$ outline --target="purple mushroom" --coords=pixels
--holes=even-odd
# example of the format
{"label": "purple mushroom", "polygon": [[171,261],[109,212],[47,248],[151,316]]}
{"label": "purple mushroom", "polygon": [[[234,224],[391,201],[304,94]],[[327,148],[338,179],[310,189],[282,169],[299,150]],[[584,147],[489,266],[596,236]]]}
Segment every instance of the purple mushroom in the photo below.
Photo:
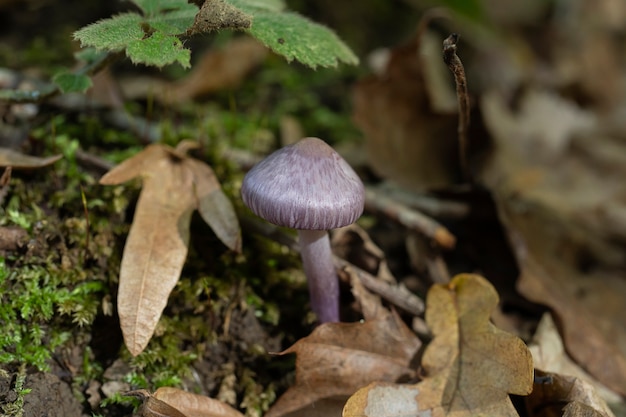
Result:
{"label": "purple mushroom", "polygon": [[312,307],[320,322],[339,322],[339,284],[332,258],[328,230],[353,224],[360,216],[364,208],[364,187],[359,177],[349,165],[334,149],[318,138],[305,138],[296,143],[278,150],[253,167],[244,178],[241,191],[243,201],[257,216],[277,225],[297,229],[304,271],[307,277]]}

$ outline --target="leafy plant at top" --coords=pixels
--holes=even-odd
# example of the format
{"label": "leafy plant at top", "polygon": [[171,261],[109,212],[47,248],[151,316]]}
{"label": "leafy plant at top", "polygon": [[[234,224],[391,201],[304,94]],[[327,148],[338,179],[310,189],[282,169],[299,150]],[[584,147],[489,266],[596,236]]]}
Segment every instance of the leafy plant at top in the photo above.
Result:
{"label": "leafy plant at top", "polygon": [[124,50],[133,63],[142,63],[159,67],[176,62],[187,68],[190,64],[190,51],[184,48],[181,41],[176,35],[183,34],[193,22],[198,7],[189,3],[185,0],[133,0],[134,4],[138,6],[142,13],[129,12],[96,22],[81,29],[74,34],[75,38],[81,41],[82,46],[89,46],[109,51],[120,51]]}
{"label": "leafy plant at top", "polygon": [[101,178],[100,183],[107,185],[119,184],[138,176],[143,179],[143,187],[137,205],[134,218],[125,246],[121,265],[118,294],[118,311],[125,344],[133,356],[140,354],[150,340],[170,294],[178,280],[187,254],[189,238],[189,226],[193,210],[198,209],[202,217],[226,246],[235,251],[240,251],[241,242],[239,224],[231,203],[222,191],[213,171],[209,166],[195,159],[186,156],[186,151],[197,145],[184,140],[175,149],[162,145],[150,145],[143,151],[115,167]]}
{"label": "leafy plant at top", "polygon": [[[338,38],[336,34],[324,26],[317,24],[298,14],[285,10],[285,3],[281,0],[219,0],[205,2],[190,32],[200,32],[224,28],[244,29],[249,33],[275,52],[285,57],[288,61],[295,60],[313,68],[317,66],[328,67],[335,67],[340,62],[351,64],[358,64],[358,59],[350,49]],[[229,19],[222,19],[218,22],[213,22],[210,17],[214,15],[222,15],[226,9]]]}
{"label": "leafy plant at top", "polygon": [[[329,29],[292,12],[285,11],[285,3],[281,0],[206,0],[200,10],[185,0],[132,0],[143,13],[128,12],[98,21],[75,32],[74,37],[80,41],[82,46],[91,46],[101,50],[116,52],[125,51],[132,62],[153,65],[158,67],[177,62],[184,67],[190,67],[190,51],[184,47],[179,37],[225,29],[245,30],[275,52],[284,56],[290,61],[295,59],[313,68],[335,66],[340,62],[356,64],[359,58]],[[58,78],[69,86],[84,80]]]}
{"label": "leafy plant at top", "polygon": [[431,416],[491,416],[514,417],[518,415],[507,394],[528,395],[533,388],[533,364],[530,352],[522,340],[495,327],[489,322],[489,318],[498,301],[497,293],[490,283],[479,275],[464,274],[456,276],[449,285],[434,285],[427,296],[426,320],[435,338],[426,348],[421,364],[426,378],[416,385],[402,385],[386,383],[373,383],[359,390],[349,399],[344,408],[343,417]]}

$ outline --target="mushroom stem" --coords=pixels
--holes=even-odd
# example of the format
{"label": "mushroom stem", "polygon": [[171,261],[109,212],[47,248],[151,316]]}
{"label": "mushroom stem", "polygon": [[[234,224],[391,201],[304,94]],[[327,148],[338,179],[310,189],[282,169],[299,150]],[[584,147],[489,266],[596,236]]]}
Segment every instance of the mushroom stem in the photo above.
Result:
{"label": "mushroom stem", "polygon": [[311,308],[316,314],[321,323],[339,321],[339,287],[338,278],[333,263],[329,237],[327,231],[323,230],[298,230],[299,242],[304,271],[307,277],[311,303]]}

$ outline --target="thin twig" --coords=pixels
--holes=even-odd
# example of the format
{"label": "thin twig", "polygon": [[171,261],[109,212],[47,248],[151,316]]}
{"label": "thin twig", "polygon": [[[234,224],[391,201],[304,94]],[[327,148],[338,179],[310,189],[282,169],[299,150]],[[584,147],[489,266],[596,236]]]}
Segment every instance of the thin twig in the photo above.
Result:
{"label": "thin twig", "polygon": [[454,76],[459,109],[458,135],[459,143],[459,158],[461,168],[465,181],[471,182],[471,176],[468,165],[467,156],[468,141],[467,137],[470,118],[469,109],[469,98],[467,88],[467,82],[464,67],[460,59],[456,53],[459,34],[453,33],[443,41],[443,59],[446,64]]}
{"label": "thin twig", "polygon": [[393,199],[371,187],[366,187],[365,192],[365,206],[368,211],[377,212],[381,213],[411,230],[415,231],[430,238],[440,246],[446,249],[453,249],[456,243],[456,237],[445,227],[433,219]]}
{"label": "thin twig", "polygon": [[428,216],[437,218],[460,219],[467,218],[470,214],[471,209],[470,205],[465,202],[448,199],[443,199],[436,196],[411,192],[390,183],[385,182],[376,187],[381,192],[397,202],[418,210]]}
{"label": "thin twig", "polygon": [[77,149],[75,155],[76,159],[80,165],[96,170],[101,175],[107,172],[115,166],[115,164],[97,156],[86,152],[80,149]]}
{"label": "thin twig", "polygon": [[334,255],[334,264],[337,269],[350,269],[356,275],[363,285],[367,289],[378,295],[383,299],[409,313],[417,316],[422,314],[425,308],[424,301],[409,291],[405,286],[401,285],[394,286],[382,280],[375,277],[345,260]]}
{"label": "thin twig", "polygon": [[12,168],[13,167],[9,166],[5,168],[3,173],[0,177],[0,205],[2,205],[7,194],[8,193],[10,181],[12,173]]}
{"label": "thin twig", "polygon": [[81,256],[82,256],[81,263],[85,260],[89,251],[90,234],[90,230],[89,211],[86,196],[82,185],[80,185],[80,189],[81,199],[83,206],[84,214],[86,222],[85,248]]}
{"label": "thin twig", "polygon": [[[350,268],[367,289],[377,294],[391,304],[396,306],[407,312],[416,316],[421,315],[424,311],[424,302],[418,297],[402,286],[394,286],[373,276],[365,271],[350,263],[334,255],[334,265],[338,269]],[[299,246],[296,239],[286,233],[278,227],[266,222],[265,222],[245,216],[239,219],[243,227],[253,232],[264,236],[284,245],[294,251],[299,252]]]}

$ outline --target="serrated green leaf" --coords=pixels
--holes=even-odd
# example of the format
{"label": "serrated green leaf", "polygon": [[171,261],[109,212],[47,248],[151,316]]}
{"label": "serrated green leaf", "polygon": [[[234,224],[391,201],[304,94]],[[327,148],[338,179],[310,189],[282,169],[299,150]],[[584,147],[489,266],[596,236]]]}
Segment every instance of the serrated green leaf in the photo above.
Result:
{"label": "serrated green leaf", "polygon": [[135,41],[128,45],[126,52],[133,63],[139,63],[153,65],[159,67],[177,62],[181,64],[184,68],[190,68],[190,51],[184,48],[181,41],[174,36],[167,35],[160,31],[156,31],[148,38],[141,40]]}
{"label": "serrated green leaf", "polygon": [[195,7],[195,5],[191,4],[186,0],[132,0],[132,2],[138,6],[147,17],[155,16],[163,12],[167,11],[171,11],[184,10],[189,8],[189,6]]}
{"label": "serrated green leaf", "polygon": [[104,19],[89,25],[79,30],[74,33],[74,38],[80,41],[82,46],[91,46],[100,49],[104,49],[113,51],[123,49],[132,42],[141,39],[145,35],[141,25],[143,18],[135,13],[123,13],[110,18]]}
{"label": "serrated green leaf", "polygon": [[318,66],[327,67],[336,67],[341,62],[354,65],[358,63],[358,58],[342,40],[330,29],[295,13],[287,12],[283,13],[258,13],[254,15],[252,27],[247,31],[275,52],[282,55],[289,61],[294,59],[313,68]]}
{"label": "serrated green leaf", "polygon": [[151,27],[155,29],[171,35],[179,35],[185,33],[192,25],[199,8],[192,4],[188,4],[189,7],[182,9],[157,15],[147,20],[147,22]]}
{"label": "serrated green leaf", "polygon": [[63,93],[78,92],[84,92],[92,86],[92,81],[90,77],[83,74],[79,75],[68,72],[60,72],[53,76],[52,80],[59,88]]}
{"label": "serrated green leaf", "polygon": [[263,11],[280,12],[286,9],[286,5],[284,0],[227,0],[229,3],[247,13],[254,14],[254,12]]}

